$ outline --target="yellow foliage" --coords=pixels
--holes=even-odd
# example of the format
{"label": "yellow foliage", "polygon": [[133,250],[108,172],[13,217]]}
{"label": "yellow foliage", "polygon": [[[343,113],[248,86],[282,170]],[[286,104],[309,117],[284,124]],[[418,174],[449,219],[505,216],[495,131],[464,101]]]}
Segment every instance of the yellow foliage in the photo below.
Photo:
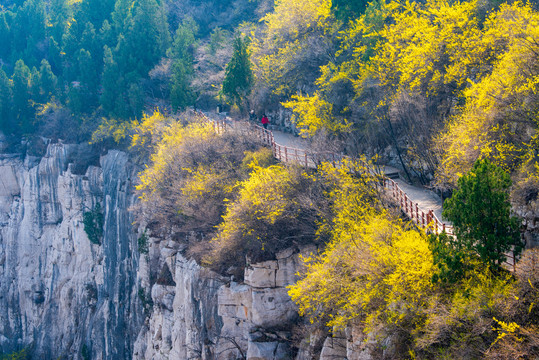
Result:
{"label": "yellow foliage", "polygon": [[265,30],[263,36],[259,37],[252,36],[250,47],[253,63],[253,68],[256,78],[270,88],[275,95],[286,95],[292,91],[299,78],[302,69],[297,69],[305,59],[304,58],[313,56],[311,45],[307,39],[311,38],[318,39],[325,32],[328,25],[327,21],[331,13],[331,0],[277,0],[274,11],[267,14],[262,20],[265,24]]}
{"label": "yellow foliage", "polygon": [[157,109],[151,116],[145,113],[144,113],[141,121],[134,122],[134,133],[131,138],[131,148],[146,148],[160,141],[162,134],[171,123],[171,118],[167,118]]}
{"label": "yellow foliage", "polygon": [[422,234],[414,230],[405,230],[400,222],[391,220],[385,213],[368,215],[363,221],[343,221],[344,228],[339,227],[332,241],[322,255],[316,258],[305,259],[306,269],[303,279],[296,284],[289,287],[289,293],[293,300],[299,305],[300,313],[310,317],[312,321],[319,319],[325,320],[328,326],[343,328],[353,320],[361,320],[369,330],[381,323],[402,326],[417,313],[432,289],[431,279],[433,272],[432,256],[425,238]]}
{"label": "yellow foliage", "polygon": [[[184,145],[192,141],[201,142],[206,141],[210,141],[211,137],[217,136],[214,131],[212,125],[208,123],[197,122],[184,126],[179,123],[175,123],[163,130],[162,138],[156,147],[155,152],[151,157],[152,165],[139,174],[139,178],[140,184],[135,188],[140,192],[142,201],[148,200],[150,195],[161,189],[164,186],[169,185],[169,181],[170,177],[174,176],[179,169],[174,169],[174,165],[176,161],[182,154],[190,151],[189,147]],[[183,165],[187,168],[186,164]]]}
{"label": "yellow foliage", "polygon": [[493,320],[497,323],[498,327],[494,327],[493,330],[497,332],[498,332],[498,336],[494,342],[495,343],[504,338],[505,336],[510,335],[514,336],[518,341],[522,341],[523,340],[515,336],[515,332],[516,334],[520,327],[520,326],[514,322],[507,323],[496,319],[497,318],[493,318]]}
{"label": "yellow foliage", "polygon": [[314,136],[319,130],[326,129],[335,134],[348,131],[352,125],[345,120],[343,121],[336,120],[332,115],[332,104],[322,99],[319,92],[317,92],[311,96],[292,96],[292,101],[281,103],[284,107],[292,109],[296,117],[296,123],[300,129],[300,134],[311,136]]}
{"label": "yellow foliage", "polygon": [[99,126],[92,134],[92,138],[90,143],[97,143],[102,142],[109,138],[111,138],[118,144],[129,137],[133,129],[137,124],[136,120],[132,122],[113,119],[102,118],[101,124]]}
{"label": "yellow foliage", "polygon": [[471,81],[464,93],[466,104],[462,112],[450,121],[445,132],[438,137],[438,144],[443,153],[440,175],[440,181],[455,183],[457,178],[470,169],[474,161],[479,158],[489,158],[498,165],[510,171],[518,167],[525,159],[530,144],[533,140],[529,135],[537,125],[539,117],[538,95],[539,89],[539,68],[538,64],[539,42],[539,14],[533,11],[530,6],[517,1],[510,5],[505,4],[485,22],[484,46],[496,47],[498,52],[492,72],[476,82]]}
{"label": "yellow foliage", "polygon": [[253,171],[248,179],[238,184],[239,188],[239,197],[238,201],[229,205],[226,214],[223,218],[223,222],[219,227],[219,241],[222,242],[228,239],[251,235],[253,231],[248,222],[240,217],[247,215],[252,219],[258,221],[262,221],[271,224],[275,223],[276,219],[283,215],[284,211],[290,204],[290,199],[286,196],[294,184],[291,174],[288,169],[281,165],[273,165],[267,168],[256,167]]}
{"label": "yellow foliage", "polygon": [[303,32],[312,27],[315,27],[329,17],[331,12],[331,0],[275,0],[275,10],[267,14],[262,20],[265,24],[267,28],[266,33],[266,37],[271,44],[275,41],[280,42],[296,38]]}

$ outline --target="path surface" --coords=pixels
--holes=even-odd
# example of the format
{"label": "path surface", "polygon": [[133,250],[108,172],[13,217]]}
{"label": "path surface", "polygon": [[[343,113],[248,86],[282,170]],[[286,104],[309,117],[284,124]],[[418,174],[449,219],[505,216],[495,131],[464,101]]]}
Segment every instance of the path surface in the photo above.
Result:
{"label": "path surface", "polygon": [[[439,196],[432,191],[427,189],[407,184],[403,179],[395,179],[394,180],[413,202],[417,203],[421,209],[428,210],[433,210],[437,218],[441,220],[442,218],[442,202]],[[308,144],[306,140],[288,133],[276,130],[272,131],[276,143],[280,145],[299,149],[303,150],[307,149]],[[387,174],[399,172],[394,167],[384,166],[383,172]]]}
{"label": "path surface", "polygon": [[300,137],[295,136],[291,134],[276,130],[272,130],[275,142],[280,145],[288,147],[301,149],[303,150],[307,149],[308,144],[306,140]]}

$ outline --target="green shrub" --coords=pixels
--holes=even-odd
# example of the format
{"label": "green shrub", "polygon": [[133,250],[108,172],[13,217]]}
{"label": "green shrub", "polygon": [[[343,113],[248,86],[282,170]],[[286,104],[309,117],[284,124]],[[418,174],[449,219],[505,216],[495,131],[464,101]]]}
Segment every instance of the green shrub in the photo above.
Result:
{"label": "green shrub", "polygon": [[482,261],[493,269],[499,268],[506,259],[506,253],[513,249],[517,255],[523,250],[523,244],[519,231],[520,219],[511,215],[511,205],[509,201],[509,189],[511,185],[511,180],[508,173],[488,160],[478,160],[470,171],[459,179],[458,183],[459,187],[452,197],[446,200],[443,216],[453,223],[459,246],[475,253]]}
{"label": "green shrub", "polygon": [[144,254],[148,254],[149,251],[148,238],[146,231],[144,231],[140,237],[138,239],[138,249],[139,253]]}
{"label": "green shrub", "polygon": [[103,211],[100,204],[98,202],[93,209],[89,211],[83,213],[83,219],[84,229],[91,243],[101,245],[101,241],[103,236],[103,232],[104,218]]}

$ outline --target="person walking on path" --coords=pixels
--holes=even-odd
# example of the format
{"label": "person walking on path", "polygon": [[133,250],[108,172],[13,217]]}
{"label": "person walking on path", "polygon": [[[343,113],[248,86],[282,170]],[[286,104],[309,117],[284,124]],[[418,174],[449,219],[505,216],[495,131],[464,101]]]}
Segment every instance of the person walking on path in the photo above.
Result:
{"label": "person walking on path", "polygon": [[269,120],[265,113],[261,119],[262,127],[263,125],[264,129],[267,129],[268,128]]}

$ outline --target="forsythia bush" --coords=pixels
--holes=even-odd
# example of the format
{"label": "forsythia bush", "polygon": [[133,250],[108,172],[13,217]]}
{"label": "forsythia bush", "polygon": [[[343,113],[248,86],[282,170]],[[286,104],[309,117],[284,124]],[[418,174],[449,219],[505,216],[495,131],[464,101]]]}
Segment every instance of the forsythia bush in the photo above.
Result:
{"label": "forsythia bush", "polygon": [[361,319],[369,330],[381,323],[399,326],[409,326],[411,318],[415,316],[432,289],[431,279],[433,272],[432,255],[428,247],[425,237],[415,230],[405,230],[401,224],[382,213],[369,215],[363,222],[355,223],[345,231],[340,231],[320,257],[306,259],[307,268],[304,278],[290,288],[290,296],[300,307],[300,313],[311,317],[312,321],[318,319],[322,320],[329,326],[344,328],[354,320]]}

